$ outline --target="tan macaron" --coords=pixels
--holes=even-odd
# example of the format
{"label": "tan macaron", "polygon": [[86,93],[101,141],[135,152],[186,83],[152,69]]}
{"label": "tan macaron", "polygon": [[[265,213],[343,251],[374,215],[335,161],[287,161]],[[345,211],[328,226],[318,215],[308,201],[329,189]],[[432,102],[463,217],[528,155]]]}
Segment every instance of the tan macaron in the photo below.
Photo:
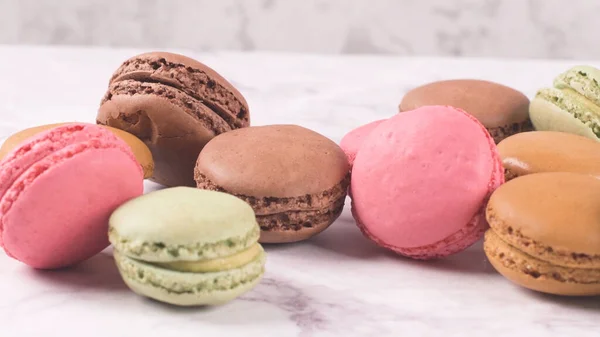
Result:
{"label": "tan macaron", "polygon": [[600,143],[585,137],[561,132],[547,131],[534,131],[514,135],[504,140],[498,144],[498,150],[503,162],[507,181],[516,177],[533,173],[548,172],[570,172],[588,174],[600,177]]}
{"label": "tan macaron", "polygon": [[498,188],[491,197],[485,213],[491,228],[485,233],[484,250],[489,260],[497,271],[518,285],[541,292],[560,295],[600,295],[600,180],[592,176],[574,173],[555,172],[532,174],[514,179]]}
{"label": "tan macaron", "polygon": [[498,83],[474,79],[457,79],[433,82],[415,88],[406,93],[399,106],[400,112],[413,110],[423,106],[434,105],[449,105],[464,110],[479,120],[487,129],[497,144],[508,136],[525,131],[529,131],[533,129],[529,116],[529,99],[522,93],[514,89]]}
{"label": "tan macaron", "polygon": [[[133,135],[122,130],[107,126],[103,126],[127,143],[131,148],[138,162],[141,165],[144,172],[144,178],[146,179],[152,176],[154,167],[154,164],[151,152],[143,142]],[[57,123],[38,126],[22,130],[14,134],[7,138],[0,148],[0,160],[6,156],[10,151],[27,139],[42,132],[68,123]]]}

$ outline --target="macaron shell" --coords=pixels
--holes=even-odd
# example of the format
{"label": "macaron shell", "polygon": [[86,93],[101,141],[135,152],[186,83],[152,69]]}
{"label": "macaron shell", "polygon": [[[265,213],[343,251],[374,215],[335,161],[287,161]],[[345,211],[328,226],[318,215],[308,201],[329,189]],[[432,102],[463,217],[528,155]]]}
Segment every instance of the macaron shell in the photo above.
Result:
{"label": "macaron shell", "polygon": [[229,123],[236,128],[250,126],[250,119],[248,105],[244,97],[233,85],[211,68],[198,61],[183,55],[165,52],[149,52],[132,57],[123,63],[112,76],[110,83],[128,80],[162,83],[182,91],[194,98],[204,102]]}
{"label": "macaron shell", "polygon": [[530,105],[530,117],[535,129],[541,131],[555,131],[571,133],[592,139],[599,140],[599,139],[594,133],[591,128],[575,117],[569,112],[560,108],[544,99],[536,97],[532,101]]}
{"label": "macaron shell", "polygon": [[151,192],[123,204],[111,215],[109,237],[115,248],[124,254],[142,260],[159,262],[182,261],[194,261],[229,256],[246,249],[257,242],[259,230],[252,208],[245,202],[229,194],[186,187],[177,187]]}
{"label": "macaron shell", "polygon": [[556,266],[528,255],[509,245],[494,234],[493,230],[489,230],[485,235],[484,250],[488,260],[499,273],[516,284],[529,289],[541,292],[558,295],[579,296],[600,295],[600,269],[579,269]]}
{"label": "macaron shell", "polygon": [[356,158],[352,176],[353,208],[358,222],[367,227],[371,235],[378,238],[390,247],[408,249],[429,246],[447,239],[471,224],[493,189],[503,182],[503,170],[492,139],[483,126],[473,117],[459,110],[447,107],[431,106],[403,113],[393,117],[376,128],[366,140]]}
{"label": "macaron shell", "polygon": [[209,142],[198,157],[195,170],[195,177],[197,182],[209,181],[228,193],[259,198],[271,197],[276,198],[291,198],[320,193],[333,188],[346,178],[349,171],[349,164],[343,151],[335,142],[316,132],[297,125],[270,125],[244,128],[221,134]]}
{"label": "macaron shell", "polygon": [[252,262],[243,267],[227,271],[207,273],[189,273],[173,271],[157,267],[150,264],[131,259],[115,251],[114,255],[117,266],[124,280],[130,289],[139,294],[163,302],[181,306],[214,305],[222,304],[232,300],[254,288],[260,281],[264,272],[265,254],[260,255]]}
{"label": "macaron shell", "polygon": [[522,93],[512,88],[494,82],[472,79],[458,79],[456,80],[447,80],[430,83],[413,89],[404,96],[399,107],[400,111],[410,111],[424,106],[435,105],[449,105],[463,110],[477,118],[486,128],[495,128],[525,122],[528,118],[528,109],[529,99]]}
{"label": "macaron shell", "polygon": [[504,167],[506,171],[507,179],[534,173],[549,172],[570,172],[594,175],[600,178],[600,143],[589,138],[564,132],[544,131],[532,131],[534,132],[521,133],[510,137],[498,144],[498,150],[502,158]]}
{"label": "macaron shell", "polygon": [[365,138],[379,125],[386,120],[377,120],[364,125],[358,127],[347,133],[342,139],[340,143],[340,146],[346,155],[348,159],[350,166],[352,166],[356,156]]}
{"label": "macaron shell", "polygon": [[[118,137],[127,143],[130,147],[136,159],[140,164],[144,172],[144,178],[148,178],[151,177],[154,169],[154,163],[151,152],[143,142],[133,135],[121,130],[107,126],[102,126],[113,132]],[[57,123],[53,124],[50,124],[38,126],[22,130],[14,134],[7,138],[0,148],[0,160],[6,156],[14,149],[28,139],[40,133],[60,126],[78,123]]]}
{"label": "macaron shell", "polygon": [[94,148],[72,155],[69,151],[78,145],[72,145],[33,165],[16,181],[2,199],[0,206],[2,210],[2,240],[4,248],[9,255],[35,268],[57,268],[67,266],[89,258],[107,247],[108,218],[113,210],[122,203],[143,193],[142,175],[138,164],[119,148]]}

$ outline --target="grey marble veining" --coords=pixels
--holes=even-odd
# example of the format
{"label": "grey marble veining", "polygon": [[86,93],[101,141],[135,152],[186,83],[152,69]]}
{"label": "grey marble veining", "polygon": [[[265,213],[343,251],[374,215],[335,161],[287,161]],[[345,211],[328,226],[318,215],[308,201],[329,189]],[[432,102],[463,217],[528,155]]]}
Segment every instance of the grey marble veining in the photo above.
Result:
{"label": "grey marble veining", "polygon": [[[538,294],[517,287],[497,273],[486,259],[480,242],[461,253],[436,261],[412,261],[387,252],[363,237],[353,221],[347,204],[341,216],[330,228],[310,240],[295,244],[266,246],[267,258],[265,278],[256,288],[227,305],[210,308],[177,308],[142,298],[129,290],[120,278],[109,249],[76,267],[60,271],[35,271],[0,253],[0,337],[63,337],[67,336],[110,337],[152,336],[171,337],[205,336],[216,337],[376,337],[418,336],[422,337],[517,336],[538,337],[559,336],[600,337],[600,301],[596,298],[563,298]],[[411,88],[433,80],[463,77],[482,78],[511,86],[532,97],[538,88],[549,85],[556,74],[576,63],[567,61],[542,61],[372,56],[305,55],[259,52],[197,52],[180,51],[208,64],[232,82],[248,100],[253,125],[284,123],[298,124],[312,129],[336,141],[355,126],[394,115],[402,95]],[[47,123],[74,121],[94,122],[97,109],[110,76],[122,61],[143,50],[93,48],[15,47],[0,46],[0,75],[0,141],[19,129]],[[147,182],[147,192],[157,186]]]}
{"label": "grey marble veining", "polygon": [[198,50],[272,50],[326,53],[372,53],[416,55],[600,59],[600,44],[596,43],[600,24],[596,17],[600,10],[600,1],[592,0],[238,0],[0,0],[0,43],[90,45],[159,48],[184,48]]}

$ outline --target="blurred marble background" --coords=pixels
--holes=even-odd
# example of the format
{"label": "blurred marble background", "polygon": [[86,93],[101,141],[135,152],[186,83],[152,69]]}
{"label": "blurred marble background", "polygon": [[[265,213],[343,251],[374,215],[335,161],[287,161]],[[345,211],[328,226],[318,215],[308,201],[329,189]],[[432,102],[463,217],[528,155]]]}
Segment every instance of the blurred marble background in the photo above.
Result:
{"label": "blurred marble background", "polygon": [[430,55],[586,59],[600,59],[600,44],[596,35],[600,30],[600,0],[0,0],[0,44],[52,44],[117,46],[155,48],[182,48],[198,50],[271,50],[297,52],[336,53],[379,53],[409,55]]}

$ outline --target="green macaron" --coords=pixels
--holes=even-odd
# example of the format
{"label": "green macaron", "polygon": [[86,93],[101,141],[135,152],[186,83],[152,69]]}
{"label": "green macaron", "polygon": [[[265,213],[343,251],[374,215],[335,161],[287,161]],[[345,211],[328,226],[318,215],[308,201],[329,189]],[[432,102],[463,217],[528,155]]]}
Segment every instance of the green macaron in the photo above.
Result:
{"label": "green macaron", "polygon": [[555,78],[553,87],[539,90],[530,105],[530,118],[536,130],[568,132],[597,140],[600,140],[600,70],[587,66],[575,66]]}
{"label": "green macaron", "polygon": [[228,194],[185,187],[175,187],[152,192],[126,202],[110,216],[109,239],[113,245],[116,264],[126,284],[135,292],[162,302],[185,306],[221,304],[230,301],[253,288],[260,280],[264,272],[265,254],[258,241],[260,231],[252,208],[242,200]]}

